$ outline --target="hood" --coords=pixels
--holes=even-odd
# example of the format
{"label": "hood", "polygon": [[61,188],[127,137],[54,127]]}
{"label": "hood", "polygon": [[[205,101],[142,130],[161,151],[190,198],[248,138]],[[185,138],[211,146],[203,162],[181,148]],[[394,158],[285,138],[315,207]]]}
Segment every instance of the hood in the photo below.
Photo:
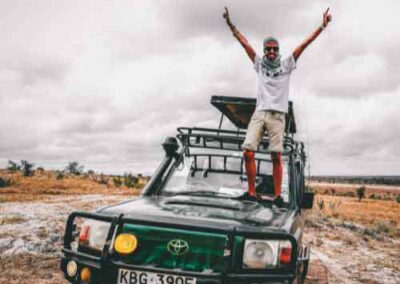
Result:
{"label": "hood", "polygon": [[118,204],[100,209],[98,213],[110,215],[115,215],[124,214],[124,217],[145,220],[156,220],[157,222],[176,223],[185,223],[195,225],[201,225],[213,227],[229,227],[254,231],[256,227],[258,231],[266,229],[279,229],[288,215],[290,210],[284,208],[279,209],[271,204],[261,204],[251,201],[211,197],[183,196],[164,197],[156,196],[149,197],[145,196]]}

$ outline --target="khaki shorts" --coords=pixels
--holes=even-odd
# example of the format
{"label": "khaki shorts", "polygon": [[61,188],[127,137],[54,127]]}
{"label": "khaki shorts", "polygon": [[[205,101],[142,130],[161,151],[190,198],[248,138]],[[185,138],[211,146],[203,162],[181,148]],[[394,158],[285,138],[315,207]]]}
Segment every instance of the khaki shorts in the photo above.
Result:
{"label": "khaki shorts", "polygon": [[285,125],[285,114],[281,112],[273,111],[262,111],[255,111],[252,116],[248,127],[245,140],[242,146],[242,148],[247,150],[256,151],[258,146],[261,141],[266,129],[269,137],[269,146],[268,150],[271,152],[283,152],[283,141]]}

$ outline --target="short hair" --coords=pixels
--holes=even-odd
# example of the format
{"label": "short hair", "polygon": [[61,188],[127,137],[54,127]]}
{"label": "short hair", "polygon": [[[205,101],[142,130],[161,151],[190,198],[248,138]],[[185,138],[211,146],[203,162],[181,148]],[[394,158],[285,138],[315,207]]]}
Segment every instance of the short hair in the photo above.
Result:
{"label": "short hair", "polygon": [[270,36],[266,38],[265,38],[263,43],[263,47],[265,47],[268,42],[275,42],[278,46],[279,48],[279,41],[274,37]]}

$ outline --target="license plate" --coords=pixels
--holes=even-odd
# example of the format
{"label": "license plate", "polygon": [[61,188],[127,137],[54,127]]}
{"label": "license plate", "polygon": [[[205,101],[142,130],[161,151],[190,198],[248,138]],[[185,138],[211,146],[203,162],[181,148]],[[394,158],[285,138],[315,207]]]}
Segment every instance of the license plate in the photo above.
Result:
{"label": "license plate", "polygon": [[196,284],[196,278],[192,277],[188,277],[172,275],[160,273],[157,273],[142,271],[135,270],[119,269],[117,284]]}

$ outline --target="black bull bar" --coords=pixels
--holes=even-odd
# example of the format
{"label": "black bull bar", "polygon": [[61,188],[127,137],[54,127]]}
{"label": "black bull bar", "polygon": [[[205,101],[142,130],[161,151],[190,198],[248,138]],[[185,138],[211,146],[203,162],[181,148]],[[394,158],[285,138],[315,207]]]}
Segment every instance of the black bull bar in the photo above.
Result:
{"label": "black bull bar", "polygon": [[[112,216],[99,213],[93,213],[76,211],[70,214],[67,221],[64,238],[64,245],[62,251],[64,255],[61,261],[61,267],[67,279],[74,283],[73,279],[69,278],[66,273],[66,266],[68,261],[73,260],[77,262],[80,266],[88,266],[95,269],[104,283],[110,283],[110,273],[112,278],[116,277],[116,271],[121,268],[159,273],[173,274],[175,275],[199,278],[197,283],[242,283],[242,281],[252,281],[255,283],[265,283],[265,281],[283,281],[287,280],[291,281],[295,278],[296,272],[296,267],[299,263],[308,262],[309,256],[302,256],[298,257],[298,248],[296,240],[292,235],[282,232],[275,231],[267,232],[254,232],[242,231],[232,226],[222,227],[206,226],[202,224],[195,224],[170,222],[146,216],[146,219],[138,217],[134,218],[130,217],[126,217],[122,214],[116,216]],[[227,234],[227,248],[231,253],[224,257],[225,266],[224,271],[216,273],[215,272],[205,273],[186,271],[172,271],[167,269],[127,264],[113,259],[113,254],[111,248],[114,235],[117,235],[122,229],[124,223],[153,226],[178,229]],[[256,270],[243,269],[240,261],[235,261],[234,256],[241,261],[243,256],[243,246],[238,252],[234,252],[234,236],[241,236],[245,238],[272,240],[290,240],[292,248],[291,262],[288,269],[283,271],[278,269],[258,271]],[[97,220],[111,223],[103,249],[100,255],[96,255],[72,249],[71,244],[74,240],[74,232],[75,228],[74,221],[78,217]]]}

